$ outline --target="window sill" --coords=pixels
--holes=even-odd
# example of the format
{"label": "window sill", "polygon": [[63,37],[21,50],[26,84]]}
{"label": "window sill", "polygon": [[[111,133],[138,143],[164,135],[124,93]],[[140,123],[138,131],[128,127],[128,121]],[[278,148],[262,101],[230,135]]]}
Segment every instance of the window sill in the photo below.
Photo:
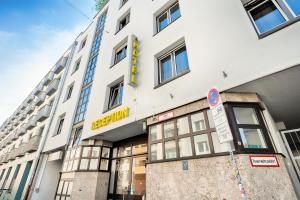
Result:
{"label": "window sill", "polygon": [[273,29],[270,30],[266,32],[261,34],[256,30],[259,39],[262,39],[270,35],[283,29],[299,21],[300,21],[300,16],[299,16],[294,19],[286,22],[278,26]]}
{"label": "window sill", "polygon": [[174,80],[179,78],[189,73],[190,71],[190,69],[187,70],[176,76],[168,80],[161,83],[159,83],[159,84],[154,86],[154,89],[156,89],[172,81],[174,81]]}
{"label": "window sill", "polygon": [[120,60],[109,67],[112,68],[116,65],[124,60],[127,56],[126,56]]}
{"label": "window sill", "polygon": [[104,114],[116,108],[121,106],[123,104],[121,103],[119,104],[118,104],[110,108],[105,109],[102,113],[103,114]]}
{"label": "window sill", "polygon": [[[164,28],[158,31],[157,29],[155,33],[153,36],[154,37],[164,30],[166,29],[172,24],[181,18],[181,15],[180,17],[176,19],[170,23]],[[155,28],[158,29],[158,27]]]}

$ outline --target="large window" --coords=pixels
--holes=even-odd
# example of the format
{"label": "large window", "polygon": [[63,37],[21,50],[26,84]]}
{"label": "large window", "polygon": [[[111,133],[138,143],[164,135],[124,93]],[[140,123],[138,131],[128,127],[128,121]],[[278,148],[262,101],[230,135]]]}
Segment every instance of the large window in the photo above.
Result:
{"label": "large window", "polygon": [[10,193],[12,191],[14,184],[18,175],[19,171],[21,165],[19,164],[18,164],[15,170],[11,181],[9,187],[9,189],[8,189]]}
{"label": "large window", "polygon": [[179,4],[178,2],[174,4],[165,11],[158,16],[157,19],[157,32],[159,32],[165,28],[171,23],[180,17],[181,17],[180,8],[179,9]]}
{"label": "large window", "polygon": [[246,5],[246,9],[257,31],[260,35],[275,30],[280,27],[287,22],[296,20],[300,13],[300,0],[276,0],[278,1],[272,0],[258,0],[256,1],[252,1]]}
{"label": "large window", "polygon": [[171,51],[158,59],[159,65],[159,75],[160,83],[163,83],[174,78],[175,77],[179,76],[184,73],[188,71],[189,71],[189,65],[186,47],[185,45],[182,45],[177,48]]}
{"label": "large window", "polygon": [[110,92],[108,105],[108,109],[111,109],[117,106],[122,104],[123,92],[123,88],[124,84],[123,81],[115,85],[110,88]]}
{"label": "large window", "polygon": [[[192,157],[200,156],[225,152],[229,151],[227,144],[220,144],[218,140],[215,128],[214,123],[212,119],[210,111],[202,111],[175,119],[154,125],[150,126],[149,131],[150,153],[150,161],[166,160],[175,159],[182,159]],[[234,149],[233,142],[230,147]]]}
{"label": "large window", "polygon": [[80,144],[81,140],[82,133],[83,127],[78,127],[80,128],[76,128],[75,131],[73,141],[72,146],[78,146]]}
{"label": "large window", "polygon": [[90,92],[91,90],[91,86],[90,86],[86,88],[82,90],[82,91],[79,98],[79,102],[77,108],[75,117],[75,121],[73,122],[77,123],[84,120],[85,115],[89,99]]}
{"label": "large window", "polygon": [[60,180],[57,190],[55,200],[69,200],[71,199],[71,195],[73,187],[73,180]]}
{"label": "large window", "polygon": [[232,107],[235,118],[235,122],[240,138],[242,145],[244,149],[272,149],[272,145],[270,143],[269,138],[267,135],[266,131],[258,106],[242,105],[235,105]]}

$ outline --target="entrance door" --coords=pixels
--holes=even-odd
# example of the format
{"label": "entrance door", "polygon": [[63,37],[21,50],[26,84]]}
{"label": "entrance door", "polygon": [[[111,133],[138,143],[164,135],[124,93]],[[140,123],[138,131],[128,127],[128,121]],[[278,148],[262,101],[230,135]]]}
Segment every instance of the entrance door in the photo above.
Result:
{"label": "entrance door", "polygon": [[108,200],[143,200],[145,196],[146,192],[146,171],[147,149],[147,145],[145,141],[143,141],[136,144],[127,144],[114,148],[114,154],[112,162],[110,184],[109,195]]}
{"label": "entrance door", "polygon": [[300,129],[296,129],[294,130],[282,131],[282,135],[287,149],[289,153],[295,169],[297,173],[299,180],[300,174]]}

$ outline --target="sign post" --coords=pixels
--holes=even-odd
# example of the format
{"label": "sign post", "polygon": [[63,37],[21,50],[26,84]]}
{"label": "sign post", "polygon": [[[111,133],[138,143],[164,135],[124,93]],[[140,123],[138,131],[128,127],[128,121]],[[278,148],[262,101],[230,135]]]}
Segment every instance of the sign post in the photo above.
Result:
{"label": "sign post", "polygon": [[241,197],[243,200],[247,200],[246,195],[242,182],[240,174],[237,163],[232,150],[230,144],[233,140],[232,134],[231,131],[225,109],[219,92],[217,88],[213,88],[207,93],[207,98],[215,125],[217,135],[220,143],[223,144],[227,144],[229,153],[230,153],[230,159],[235,171],[235,176],[237,183],[239,187]]}

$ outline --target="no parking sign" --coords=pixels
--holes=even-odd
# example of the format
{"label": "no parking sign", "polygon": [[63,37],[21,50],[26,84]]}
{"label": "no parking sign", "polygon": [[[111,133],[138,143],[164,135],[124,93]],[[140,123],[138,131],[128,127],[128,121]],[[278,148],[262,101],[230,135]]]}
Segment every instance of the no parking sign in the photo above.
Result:
{"label": "no parking sign", "polygon": [[213,88],[208,92],[207,97],[208,103],[210,107],[211,113],[212,111],[212,116],[215,124],[216,130],[218,137],[219,141],[221,144],[223,143],[232,141],[233,139],[230,127],[228,121],[225,109],[222,103],[221,97],[219,92],[218,89],[214,88]]}

